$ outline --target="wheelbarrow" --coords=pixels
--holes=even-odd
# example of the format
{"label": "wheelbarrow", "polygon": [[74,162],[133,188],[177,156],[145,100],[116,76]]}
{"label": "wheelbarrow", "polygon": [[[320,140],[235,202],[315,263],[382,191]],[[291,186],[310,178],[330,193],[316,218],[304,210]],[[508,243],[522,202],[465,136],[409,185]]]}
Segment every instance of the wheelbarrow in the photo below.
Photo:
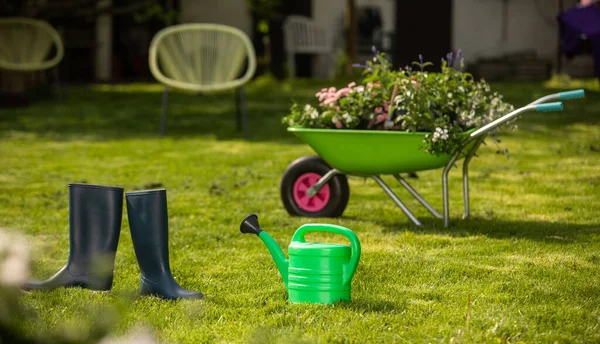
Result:
{"label": "wheelbarrow", "polygon": [[[309,217],[338,217],[342,215],[349,200],[348,175],[373,179],[397,205],[416,226],[423,226],[419,220],[381,178],[380,175],[391,175],[422,205],[436,218],[443,219],[445,228],[450,225],[449,197],[448,192],[448,174],[457,161],[464,160],[462,174],[463,185],[464,219],[470,216],[468,167],[471,160],[480,146],[491,131],[522,114],[529,111],[551,112],[563,110],[562,102],[548,102],[554,100],[564,100],[582,98],[586,95],[583,89],[547,95],[498,119],[482,127],[470,130],[464,133],[467,137],[461,147],[453,154],[435,155],[422,151],[419,147],[427,133],[423,132],[329,129],[315,129],[299,127],[291,127],[287,129],[312,148],[319,155],[311,155],[298,158],[287,167],[283,175],[280,188],[282,203],[290,215]],[[424,199],[400,174],[430,170],[443,168],[442,179],[443,215]]]}

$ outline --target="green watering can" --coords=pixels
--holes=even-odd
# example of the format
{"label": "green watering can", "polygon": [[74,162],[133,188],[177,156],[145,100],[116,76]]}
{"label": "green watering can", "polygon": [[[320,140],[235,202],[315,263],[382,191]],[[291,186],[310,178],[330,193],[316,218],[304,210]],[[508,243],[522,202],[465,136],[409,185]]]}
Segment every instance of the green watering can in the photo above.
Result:
{"label": "green watering can", "polygon": [[[356,234],[349,229],[338,225],[322,224],[306,224],[297,229],[288,248],[289,260],[272,237],[260,228],[257,215],[251,214],[242,221],[240,228],[242,233],[249,233],[258,235],[266,245],[273,258],[287,288],[290,303],[307,303],[330,304],[340,301],[351,302],[351,282],[357,267],[361,252],[360,243]],[[327,232],[339,234],[349,239],[351,245],[314,242],[305,242],[305,234],[310,232]]]}

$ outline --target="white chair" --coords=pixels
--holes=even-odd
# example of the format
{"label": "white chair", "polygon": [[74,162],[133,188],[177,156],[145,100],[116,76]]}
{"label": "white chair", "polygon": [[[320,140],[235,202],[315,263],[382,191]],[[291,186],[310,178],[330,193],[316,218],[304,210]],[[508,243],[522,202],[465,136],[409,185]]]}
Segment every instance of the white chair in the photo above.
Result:
{"label": "white chair", "polygon": [[[256,69],[256,57],[254,48],[248,36],[242,31],[236,28],[218,24],[204,24],[191,23],[171,26],[163,29],[156,34],[151,43],[149,53],[149,64],[152,75],[164,86],[163,103],[160,127],[160,133],[164,136],[167,113],[168,91],[171,88],[196,93],[207,93],[232,89],[236,89],[236,97],[238,104],[237,125],[240,130],[240,121],[242,117],[245,137],[249,139],[249,131],[244,91],[243,86],[254,76]],[[247,59],[247,67],[245,73],[240,75]]]}
{"label": "white chair", "polygon": [[285,47],[287,55],[288,65],[290,72],[290,78],[296,78],[295,59],[295,54],[299,54],[303,53],[310,54],[326,55],[329,58],[333,56],[334,49],[332,39],[327,31],[323,28],[319,26],[310,18],[302,16],[292,15],[287,17],[283,25]]}
{"label": "white chair", "polygon": [[[12,17],[10,18],[0,18],[0,69],[11,71],[32,72],[46,70],[56,67],[60,63],[64,56],[64,45],[62,39],[56,30],[45,21],[35,19],[18,17]],[[60,98],[60,87],[57,69],[55,69],[55,74],[57,94]],[[49,58],[49,54],[54,46],[55,52],[53,57]]]}

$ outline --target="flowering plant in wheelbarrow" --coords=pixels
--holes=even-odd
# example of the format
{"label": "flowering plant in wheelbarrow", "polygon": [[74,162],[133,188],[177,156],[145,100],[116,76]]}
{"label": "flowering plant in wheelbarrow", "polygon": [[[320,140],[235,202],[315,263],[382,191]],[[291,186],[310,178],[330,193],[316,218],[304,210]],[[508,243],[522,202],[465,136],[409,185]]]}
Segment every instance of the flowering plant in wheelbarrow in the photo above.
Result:
{"label": "flowering plant in wheelbarrow", "polygon": [[512,105],[504,101],[501,95],[492,91],[489,84],[484,80],[475,80],[472,75],[464,71],[464,61],[459,50],[455,56],[451,53],[441,60],[440,70],[436,72],[426,70],[434,63],[424,61],[422,55],[413,65],[396,70],[386,58],[386,55],[373,48],[374,57],[363,65],[354,65],[364,69],[362,84],[351,83],[339,90],[334,87],[324,88],[315,94],[318,104],[292,105],[289,113],[283,119],[283,123],[290,127],[300,126],[306,128],[369,130],[402,131],[426,134],[420,147],[424,151],[434,155],[451,154],[461,147],[466,137],[464,133],[470,130],[484,125],[514,110]]}

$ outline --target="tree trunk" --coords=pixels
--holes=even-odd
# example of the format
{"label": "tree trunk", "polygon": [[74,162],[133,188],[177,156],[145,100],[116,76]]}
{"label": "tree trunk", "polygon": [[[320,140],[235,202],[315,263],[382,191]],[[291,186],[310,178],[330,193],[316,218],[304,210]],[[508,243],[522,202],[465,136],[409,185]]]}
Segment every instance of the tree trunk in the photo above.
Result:
{"label": "tree trunk", "polygon": [[347,74],[351,74],[352,64],[358,62],[357,44],[358,28],[358,22],[356,4],[356,0],[347,0],[346,11],[346,22],[347,44],[347,48],[348,62],[346,66],[346,70]]}

